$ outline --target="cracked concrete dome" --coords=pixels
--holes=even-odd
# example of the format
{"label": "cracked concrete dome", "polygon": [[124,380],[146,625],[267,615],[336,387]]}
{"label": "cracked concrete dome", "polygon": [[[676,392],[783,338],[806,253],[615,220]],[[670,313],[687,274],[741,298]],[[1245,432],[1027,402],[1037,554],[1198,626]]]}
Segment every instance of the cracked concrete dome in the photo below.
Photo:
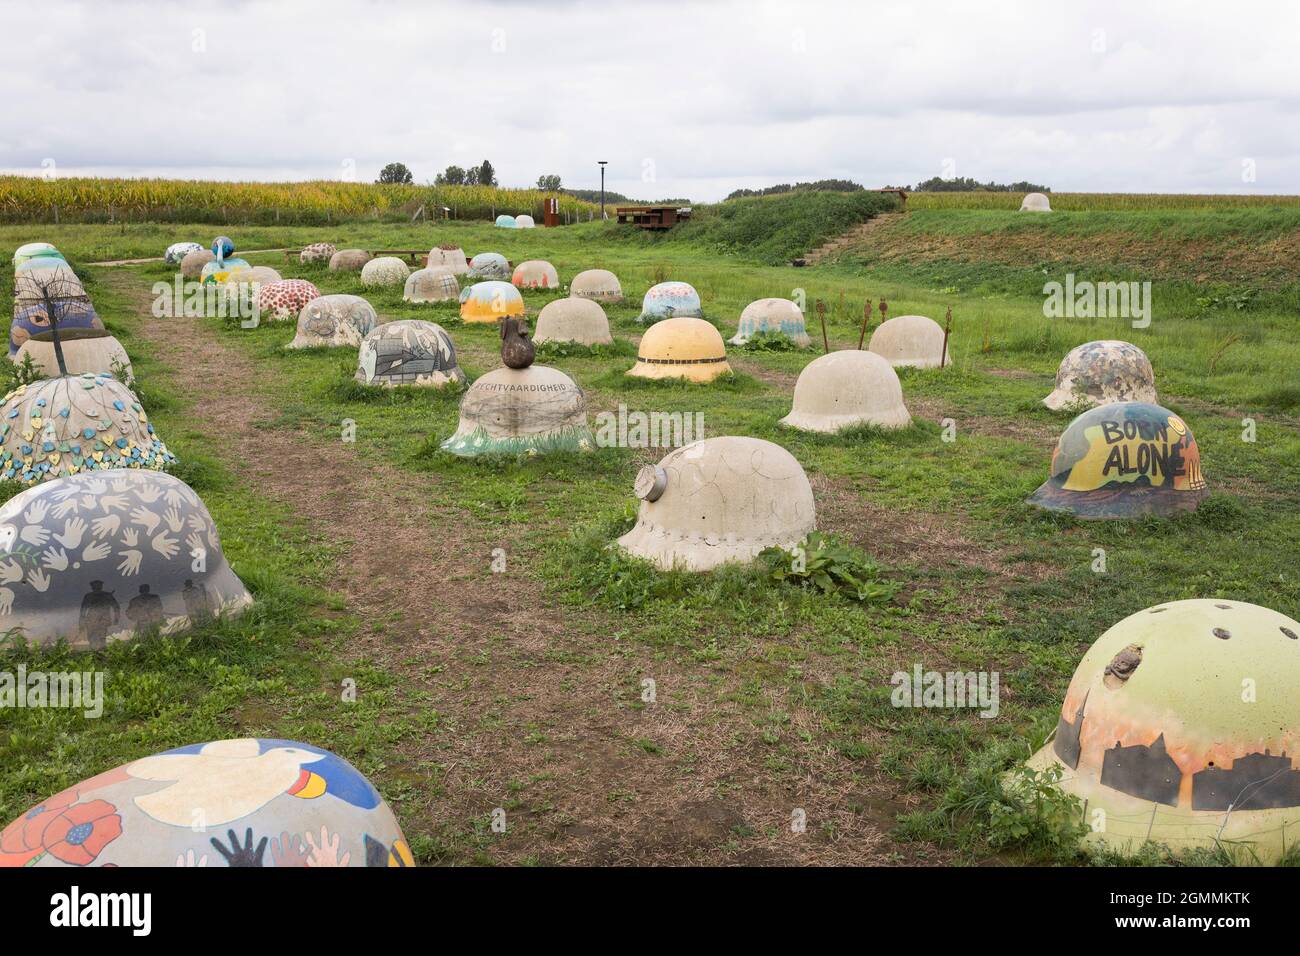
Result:
{"label": "cracked concrete dome", "polygon": [[[9,357],[14,358],[24,343],[34,337],[50,331],[50,324],[44,304],[33,304],[18,309],[11,323],[9,339]],[[104,330],[104,324],[88,300],[73,299],[69,300],[55,299],[55,310],[61,336],[80,330]]]}
{"label": "cracked concrete dome", "polygon": [[883,357],[896,367],[935,368],[942,364],[945,349],[943,328],[931,319],[918,315],[902,315],[886,320],[874,330],[869,341],[869,350]]}
{"label": "cracked concrete dome", "polygon": [[613,272],[602,269],[593,269],[581,272],[573,278],[570,288],[570,296],[577,298],[589,299],[606,303],[617,303],[622,301],[624,297],[618,278]]}
{"label": "cracked concrete dome", "polygon": [[512,274],[508,261],[503,255],[493,252],[483,252],[470,259],[468,277],[475,280],[498,280],[509,281]]}
{"label": "cracked concrete dome", "polygon": [[638,348],[637,362],[626,374],[630,376],[651,379],[680,378],[699,383],[709,382],[731,371],[721,334],[713,325],[700,318],[681,317],[665,319],[652,325],[644,334]]}
{"label": "cracked concrete dome", "polygon": [[258,287],[256,303],[260,317],[269,321],[286,321],[294,319],[308,303],[321,296],[320,290],[311,282],[299,279],[291,279],[263,284]]}
{"label": "cracked concrete dome", "polygon": [[[128,355],[118,340],[104,329],[89,328],[67,329],[60,327],[60,346],[68,375],[105,373],[120,376],[128,385],[133,380],[133,369]],[[53,342],[53,333],[47,330],[30,336],[19,348],[12,361],[20,365],[29,357],[45,378],[58,378],[60,373]]]}
{"label": "cracked concrete dome", "polygon": [[834,432],[854,426],[869,424],[888,429],[905,427],[912,421],[904,404],[902,390],[897,374],[889,363],[875,353],[855,349],[832,352],[818,357],[806,366],[800,374],[795,385],[792,410],[780,423],[805,431]]}
{"label": "cracked concrete dome", "polygon": [[213,263],[216,257],[210,250],[204,248],[184,254],[180,263],[180,271],[184,279],[196,280],[200,278],[204,269],[209,263]]}
{"label": "cracked concrete dome", "polygon": [[369,261],[373,258],[368,251],[359,249],[346,249],[338,251],[331,256],[328,267],[331,271],[339,271],[360,272]]}
{"label": "cracked concrete dome", "polygon": [[515,268],[511,278],[511,283],[520,288],[544,288],[553,289],[559,286],[558,273],[552,264],[543,260],[528,260],[521,263]]}
{"label": "cracked concrete dome", "polygon": [[427,260],[427,267],[431,268],[440,267],[446,268],[454,275],[463,275],[470,269],[463,249],[457,246],[440,246],[431,249]]}
{"label": "cracked concrete dome", "polygon": [[546,342],[570,342],[586,346],[612,343],[608,320],[602,307],[595,301],[578,298],[556,299],[543,307],[538,316],[533,341],[538,344]]}
{"label": "cracked concrete dome", "polygon": [[181,263],[185,256],[193,252],[203,251],[204,247],[199,243],[190,241],[174,243],[168,246],[163,257],[166,264],[177,265]]}
{"label": "cracked concrete dome", "polygon": [[433,266],[413,271],[405,282],[402,300],[414,303],[424,303],[444,301],[458,298],[460,290],[455,276],[451,270],[444,267]]}
{"label": "cracked concrete dome", "polygon": [[1059,787],[1084,801],[1091,824],[1084,841],[1132,854],[1148,840],[1179,850],[1244,842],[1267,863],[1277,863],[1292,843],[1300,814],[1300,770],[1292,760],[1300,746],[1300,719],[1294,702],[1300,698],[1300,623],[1271,609],[1221,598],[1167,602],[1135,613],[1112,626],[1086,651],[1068,687],[1054,739],[1028,762],[1036,770],[1055,766],[1063,774]]}
{"label": "cracked concrete dome", "polygon": [[301,250],[299,258],[301,263],[308,264],[324,262],[328,263],[338,251],[334,244],[327,242],[318,242],[307,245]]}
{"label": "cracked concrete dome", "polygon": [[594,440],[588,428],[586,396],[573,380],[557,369],[546,366],[531,365],[524,368],[499,367],[487,373],[472,384],[462,397],[457,431],[441,445],[443,449],[459,456],[542,454],[558,451],[585,451],[594,449]]}
{"label": "cracked concrete dome", "polygon": [[661,319],[676,317],[687,317],[702,318],[702,305],[699,295],[691,285],[683,282],[669,281],[652,286],[644,295],[642,311],[637,320],[643,324],[656,322]]}
{"label": "cracked concrete dome", "polygon": [[379,325],[377,313],[367,300],[359,296],[346,294],[322,295],[308,302],[299,313],[295,338],[289,343],[288,348],[334,347],[343,346],[359,347],[363,339]]}
{"label": "cracked concrete dome", "polygon": [[463,382],[465,377],[457,362],[456,352],[450,336],[439,324],[420,320],[401,320],[380,324],[366,335],[359,348],[359,359],[355,379],[365,384],[389,387],[407,386],[440,387],[451,382]]}
{"label": "cracked concrete dome", "polygon": [[533,217],[527,214],[523,214],[515,217],[515,224],[516,228],[535,228],[535,222]]}
{"label": "cracked concrete dome", "polygon": [[0,832],[0,866],[145,867],[408,867],[416,864],[395,815],[366,777],[337,755],[306,743],[280,739],[243,738],[190,744],[138,759],[81,782],[33,807]]}
{"label": "cracked concrete dome", "polygon": [[465,323],[481,323],[496,322],[508,316],[523,316],[526,310],[522,297],[516,287],[509,282],[499,281],[477,282],[463,290],[460,295],[460,316]]}
{"label": "cracked concrete dome", "polygon": [[1023,199],[1019,211],[1046,212],[1051,211],[1050,201],[1047,195],[1037,192],[1027,194]]}
{"label": "cracked concrete dome", "polygon": [[26,490],[0,507],[0,543],[5,553],[0,561],[0,628],[22,627],[25,637],[47,645],[63,639],[75,647],[103,648],[108,641],[126,640],[154,629],[171,634],[218,613],[238,610],[252,602],[250,594],[225,560],[214,522],[198,496],[182,480],[161,472],[116,467],[62,476]]}
{"label": "cracked concrete dome", "polygon": [[43,242],[34,242],[22,245],[13,253],[12,264],[16,268],[32,258],[37,257],[50,256],[62,258],[56,247],[49,243]]}
{"label": "cracked concrete dome", "polygon": [[411,272],[406,263],[397,257],[383,256],[367,261],[361,270],[360,278],[363,285],[370,287],[375,287],[395,285],[403,285]]}
{"label": "cracked concrete dome", "polygon": [[1053,454],[1050,476],[1028,500],[1030,504],[1084,518],[1129,518],[1144,515],[1164,516],[1197,509],[1209,491],[1201,468],[1200,451],[1185,420],[1156,404],[1131,402],[1096,406],[1075,418],[1063,433]]}
{"label": "cracked concrete dome", "polygon": [[85,471],[123,467],[157,470],[177,461],[159,439],[134,393],[107,373],[85,374],[42,380],[16,388],[0,402],[0,478],[31,484]]}
{"label": "cracked concrete dome", "polygon": [[1083,344],[1071,350],[1060,365],[1056,378],[1055,389],[1042,402],[1047,407],[1056,411],[1070,405],[1086,404],[1094,405],[1130,401],[1153,403],[1157,401],[1153,369],[1145,353],[1135,345],[1120,340],[1100,340]]}
{"label": "cracked concrete dome", "polygon": [[728,341],[732,344],[743,345],[756,335],[763,334],[784,336],[800,347],[807,347],[812,342],[806,331],[804,314],[792,300],[779,298],[765,298],[749,303],[741,313],[737,333]]}
{"label": "cracked concrete dome", "polygon": [[750,561],[768,547],[792,549],[816,528],[812,489],[800,463],[781,446],[757,438],[725,436],[697,441],[672,451],[656,465],[643,467],[634,487],[641,503],[635,527],[617,540],[629,553],[648,560],[665,571],[677,566],[693,571],[705,571],[725,563]]}

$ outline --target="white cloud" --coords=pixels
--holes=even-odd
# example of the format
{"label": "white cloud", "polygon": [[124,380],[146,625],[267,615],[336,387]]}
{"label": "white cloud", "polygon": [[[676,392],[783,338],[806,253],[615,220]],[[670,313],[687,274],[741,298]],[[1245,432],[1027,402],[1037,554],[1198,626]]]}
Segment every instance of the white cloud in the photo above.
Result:
{"label": "white cloud", "polygon": [[[350,158],[363,180],[391,160],[405,161],[423,181],[447,165],[492,160],[503,182],[522,186],[551,171],[575,187],[598,184],[597,158],[610,160],[608,187],[634,196],[714,199],[739,186],[840,176],[870,185],[918,182],[955,163],[957,174],[984,179],[1041,181],[1058,190],[1295,192],[1300,188],[1300,73],[1289,48],[1300,34],[1300,9],[1289,3],[1089,3],[1058,7],[1041,2],[768,3],[603,2],[342,2],[102,3],[26,2],[0,4],[6,35],[0,78],[8,97],[0,137],[0,170],[39,172],[43,158],[54,158],[61,172],[259,179],[338,177]],[[1241,158],[1257,160],[1258,182],[1241,183]]]}

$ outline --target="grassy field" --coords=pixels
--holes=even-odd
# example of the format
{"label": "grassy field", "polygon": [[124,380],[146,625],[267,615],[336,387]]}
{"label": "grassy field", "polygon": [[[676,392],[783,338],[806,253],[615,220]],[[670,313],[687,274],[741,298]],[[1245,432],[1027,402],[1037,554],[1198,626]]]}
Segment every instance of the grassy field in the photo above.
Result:
{"label": "grassy field", "polygon": [[[1079,862],[1068,823],[1002,788],[998,775],[1037,748],[1055,723],[1062,694],[1080,654],[1108,625],[1141,608],[1182,597],[1232,597],[1300,615],[1300,440],[1296,287],[1255,255],[1255,269],[1210,280],[1156,274],[1152,326],[1136,331],[1124,320],[1045,319],[1040,287],[1072,263],[989,253],[1003,233],[1092,236],[1091,275],[1143,276],[1128,240],[1172,235],[1194,245],[1215,220],[1241,249],[1295,241],[1294,209],[1081,212],[1029,220],[999,211],[920,209],[887,224],[919,248],[938,235],[955,254],[884,255],[870,247],[812,269],[767,265],[843,226],[792,231],[777,241],[717,222],[655,239],[602,223],[519,232],[466,223],[231,230],[243,250],[330,240],[342,245],[426,248],[439,241],[553,262],[564,281],[585,267],[615,270],[630,300],[607,310],[620,348],[548,357],[587,390],[593,413],[617,408],[703,413],[707,435],[755,435],[788,447],[813,479],[821,528],[846,544],[848,559],[882,587],[865,604],[775,581],[763,565],[702,575],[664,574],[605,549],[633,516],[632,477],[663,452],[608,449],[586,456],[491,464],[451,459],[437,447],[456,427],[457,393],[377,393],[353,384],[354,353],[282,350],[293,329],[272,324],[250,331],[205,319],[201,343],[242,368],[266,448],[308,447],[320,461],[374,473],[382,487],[407,493],[433,516],[422,528],[427,594],[377,615],[340,591],[339,571],[355,558],[345,530],[312,523],[311,473],[278,482],[273,454],[258,479],[219,427],[195,424],[195,385],[178,365],[152,360],[159,332],[142,320],[151,284],[172,277],[162,263],[98,268],[87,262],[158,255],[170,241],[210,238],[211,227],[114,226],[0,227],[0,249],[37,239],[53,241],[88,279],[97,307],[136,361],[142,401],[216,519],[234,566],[259,599],[249,616],[187,637],[142,642],[107,652],[111,707],[98,722],[55,710],[0,712],[0,816],[6,820],[65,784],[166,746],[243,733],[304,739],[337,750],[370,776],[397,811],[421,863],[676,862]],[[735,377],[707,388],[627,381],[641,292],[664,277],[690,281],[701,293],[706,315],[729,336],[749,300],[804,293],[827,303],[831,348],[855,346],[863,299],[888,299],[890,315],[955,313],[951,368],[900,373],[913,427],[824,438],[781,429],[797,373],[818,351],[731,351]],[[1136,342],[1153,360],[1162,402],[1192,424],[1214,496],[1195,514],[1164,522],[1091,525],[1031,510],[1022,500],[1045,478],[1054,440],[1070,418],[1041,407],[1061,356],[1084,340],[1116,337]],[[889,674],[923,667],[999,671],[1003,693],[1000,714],[892,708]],[[498,364],[495,329],[460,324],[454,303],[413,307],[394,289],[364,292],[384,317],[433,319],[449,330],[471,379]],[[356,280],[268,253],[249,257],[332,292],[362,292]],[[483,588],[494,546],[510,554],[509,594],[471,605],[454,594]],[[86,655],[11,648],[0,665],[70,669]],[[338,700],[337,681],[358,674],[367,691],[351,706]],[[792,836],[787,822],[792,808],[807,809],[808,833]],[[502,835],[487,826],[495,806],[517,821]],[[357,447],[340,449],[339,424],[356,422]],[[646,676],[662,688],[656,705],[639,697]],[[530,313],[558,293],[525,293]],[[1107,573],[1091,570],[1096,547],[1107,550]],[[1257,441],[1242,441],[1243,418],[1257,421]],[[957,441],[942,441],[941,420],[956,423]],[[1228,852],[1196,855],[1199,862],[1229,862]],[[302,485],[301,505],[282,488]]]}

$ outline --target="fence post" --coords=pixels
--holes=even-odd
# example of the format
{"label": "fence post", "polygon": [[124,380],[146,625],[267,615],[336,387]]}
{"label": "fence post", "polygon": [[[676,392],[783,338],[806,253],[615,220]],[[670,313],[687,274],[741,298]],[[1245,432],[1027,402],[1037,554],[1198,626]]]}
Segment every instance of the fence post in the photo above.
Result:
{"label": "fence post", "polygon": [[53,217],[55,225],[59,224],[59,213],[57,204],[53,204]]}

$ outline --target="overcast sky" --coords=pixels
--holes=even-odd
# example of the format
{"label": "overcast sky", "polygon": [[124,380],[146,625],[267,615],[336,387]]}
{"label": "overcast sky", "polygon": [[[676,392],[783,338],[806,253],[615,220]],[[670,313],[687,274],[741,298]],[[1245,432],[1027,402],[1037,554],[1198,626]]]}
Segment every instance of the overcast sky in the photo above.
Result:
{"label": "overcast sky", "polygon": [[609,160],[608,188],[639,198],[717,199],[735,188],[842,176],[869,186],[912,184],[935,175],[1041,182],[1058,191],[1300,193],[1300,2],[1209,2],[858,2],[480,2],[335,1],[65,2],[58,0],[0,0],[0,171],[38,174],[52,163],[58,174],[238,179],[374,179],[385,162],[404,161],[422,183],[447,166],[492,161],[503,185],[533,185],[541,173],[558,173],[570,187],[598,186],[597,160]]}

